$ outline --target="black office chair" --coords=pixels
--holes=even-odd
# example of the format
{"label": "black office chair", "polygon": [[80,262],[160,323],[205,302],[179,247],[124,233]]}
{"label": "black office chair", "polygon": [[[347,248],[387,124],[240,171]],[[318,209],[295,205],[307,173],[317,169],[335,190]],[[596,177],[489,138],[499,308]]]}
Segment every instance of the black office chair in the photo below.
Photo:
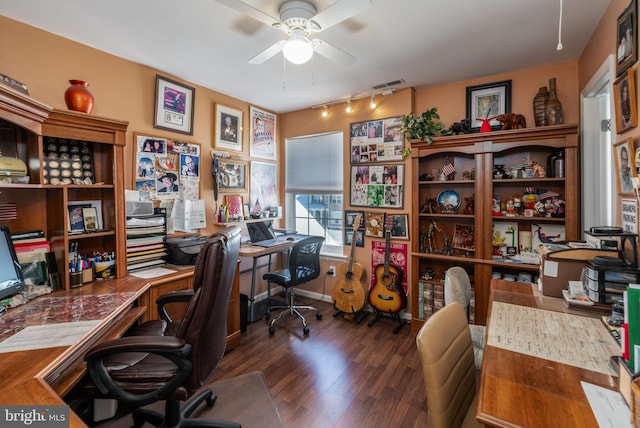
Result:
{"label": "black office chair", "polygon": [[[134,425],[140,427],[147,421],[156,426],[169,427],[187,426],[212,427],[241,427],[236,423],[227,421],[188,419],[195,409],[204,401],[211,407],[217,398],[209,388],[192,397],[193,393],[204,385],[222,359],[226,345],[227,327],[226,323],[228,303],[234,280],[240,244],[240,227],[232,226],[212,235],[203,246],[197,258],[193,280],[193,290],[169,293],[167,300],[173,302],[180,300],[189,302],[185,315],[180,321],[169,322],[151,321],[142,325],[131,335],[99,344],[90,350],[85,357],[89,373],[99,392],[110,398],[114,398],[131,407],[141,407],[160,400],[166,400],[164,414],[149,409],[138,409],[133,412]],[[181,410],[180,402],[190,399]],[[158,326],[168,326],[163,333]]]}
{"label": "black office chair", "polygon": [[[303,309],[316,311],[316,317],[318,320],[322,319],[322,315],[315,307],[307,305],[295,305],[295,298],[294,287],[298,285],[306,283],[320,276],[321,272],[320,261],[320,252],[324,239],[323,237],[312,236],[300,240],[294,244],[290,252],[288,260],[288,268],[276,271],[269,272],[263,275],[263,279],[268,281],[268,308],[266,314],[267,320],[270,316],[270,311],[278,309],[285,309],[269,322],[269,334],[275,333],[275,324],[284,314],[293,314],[303,323],[303,332],[306,336],[310,332],[305,319],[299,310]],[[287,301],[287,305],[281,306],[269,306],[270,300],[271,283],[274,283],[285,288]]]}

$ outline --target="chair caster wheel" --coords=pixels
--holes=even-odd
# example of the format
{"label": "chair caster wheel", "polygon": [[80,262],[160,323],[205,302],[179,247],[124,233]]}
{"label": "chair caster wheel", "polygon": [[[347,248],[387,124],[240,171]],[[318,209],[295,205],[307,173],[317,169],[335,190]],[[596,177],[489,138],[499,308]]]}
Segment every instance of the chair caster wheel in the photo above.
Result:
{"label": "chair caster wheel", "polygon": [[308,335],[310,331],[308,327],[304,327],[303,330],[304,335]]}
{"label": "chair caster wheel", "polygon": [[269,334],[274,334],[275,332],[275,327],[271,326],[269,328]]}
{"label": "chair caster wheel", "polygon": [[316,318],[317,320],[321,320],[323,317],[323,315],[322,314],[318,312],[317,314],[316,312]]}

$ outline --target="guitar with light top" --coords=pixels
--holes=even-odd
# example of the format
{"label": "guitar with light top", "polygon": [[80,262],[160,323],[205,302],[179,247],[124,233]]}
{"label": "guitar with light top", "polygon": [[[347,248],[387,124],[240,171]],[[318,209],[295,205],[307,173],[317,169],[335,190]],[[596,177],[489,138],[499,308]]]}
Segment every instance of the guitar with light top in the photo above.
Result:
{"label": "guitar with light top", "polygon": [[334,302],[334,307],[339,311],[346,313],[356,313],[362,310],[365,305],[367,300],[366,291],[361,282],[363,273],[363,269],[361,265],[354,261],[354,257],[358,230],[362,220],[361,215],[357,215],[354,219],[353,226],[353,231],[350,254],[348,263],[344,263],[338,267],[339,277],[332,291],[332,298]]}
{"label": "guitar with light top", "polygon": [[392,221],[392,216],[387,216],[385,227],[386,241],[385,245],[384,264],[378,264],[374,269],[375,282],[369,291],[368,298],[370,304],[378,313],[397,314],[407,306],[407,297],[402,285],[403,271],[397,266],[390,262],[390,244]]}

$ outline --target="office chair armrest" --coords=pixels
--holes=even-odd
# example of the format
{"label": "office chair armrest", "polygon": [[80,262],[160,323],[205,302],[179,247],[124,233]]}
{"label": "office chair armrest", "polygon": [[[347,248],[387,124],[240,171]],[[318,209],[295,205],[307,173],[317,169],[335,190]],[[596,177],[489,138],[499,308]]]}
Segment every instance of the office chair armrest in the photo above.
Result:
{"label": "office chair armrest", "polygon": [[[163,399],[180,387],[189,376],[192,370],[192,364],[189,358],[191,350],[191,345],[186,343],[181,338],[164,336],[130,336],[103,342],[90,349],[85,356],[88,371],[93,381],[100,392],[134,406],[143,406]],[[133,353],[154,354],[170,360],[177,366],[174,376],[170,380],[159,382],[139,380],[135,376],[125,382],[130,384],[140,382],[140,391],[152,390],[148,392],[132,393],[121,388],[118,384],[124,382],[120,379],[116,382],[110,375],[109,370],[105,364],[109,357],[124,353]]]}
{"label": "office chair armrest", "polygon": [[157,307],[160,318],[170,324],[173,321],[167,312],[165,306],[172,303],[189,303],[195,293],[193,290],[179,290],[171,292],[159,296],[156,300]]}

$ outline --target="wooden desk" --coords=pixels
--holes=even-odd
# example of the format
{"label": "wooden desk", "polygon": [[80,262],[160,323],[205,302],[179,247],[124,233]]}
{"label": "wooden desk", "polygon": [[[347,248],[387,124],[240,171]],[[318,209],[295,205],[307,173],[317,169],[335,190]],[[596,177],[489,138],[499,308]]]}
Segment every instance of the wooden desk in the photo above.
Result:
{"label": "wooden desk", "polygon": [[[99,322],[81,340],[70,346],[61,346],[50,348],[0,353],[0,381],[3,386],[0,391],[0,403],[22,405],[66,405],[62,398],[86,372],[83,357],[87,350],[96,343],[120,336],[142,315],[145,309],[134,307],[135,302],[149,287],[149,282],[129,276],[124,278],[105,281],[96,281],[79,288],[62,291],[39,297],[19,307],[10,309],[0,319],[0,328],[3,339],[15,333],[15,328],[51,323],[53,318],[58,322],[71,321],[94,320]],[[85,427],[78,416],[71,414],[70,427]],[[51,303],[50,311],[43,313],[40,306],[47,302]],[[87,302],[91,310],[82,307],[81,302]]]}
{"label": "wooden desk", "polygon": [[[282,244],[271,247],[263,247],[246,244],[241,245],[240,249],[239,256],[253,259],[251,271],[252,275],[250,293],[248,297],[248,321],[253,322],[261,318],[263,314],[257,314],[255,304],[254,306],[257,271],[259,267],[268,267],[269,272],[271,269],[271,258],[273,254],[287,251],[296,243],[292,241],[283,241]],[[268,263],[263,265],[258,265],[259,257],[268,256],[269,258]],[[247,271],[240,271],[243,273]]]}
{"label": "wooden desk", "polygon": [[[491,296],[487,321],[487,339],[485,344],[478,400],[477,419],[486,425],[500,427],[572,427],[598,427],[597,423],[580,383],[583,381],[611,389],[617,389],[618,378],[613,374],[607,374],[570,365],[490,345],[492,338],[492,316],[496,316],[495,323],[499,322],[493,309],[501,307],[496,302],[541,310],[563,312],[564,305],[561,300],[537,295],[529,284],[496,280],[491,282]],[[603,326],[601,331],[594,327],[594,345],[603,343],[612,353],[619,352],[619,346]],[[566,347],[567,343],[556,342],[559,347]],[[576,316],[572,314],[562,314],[568,317]]]}

